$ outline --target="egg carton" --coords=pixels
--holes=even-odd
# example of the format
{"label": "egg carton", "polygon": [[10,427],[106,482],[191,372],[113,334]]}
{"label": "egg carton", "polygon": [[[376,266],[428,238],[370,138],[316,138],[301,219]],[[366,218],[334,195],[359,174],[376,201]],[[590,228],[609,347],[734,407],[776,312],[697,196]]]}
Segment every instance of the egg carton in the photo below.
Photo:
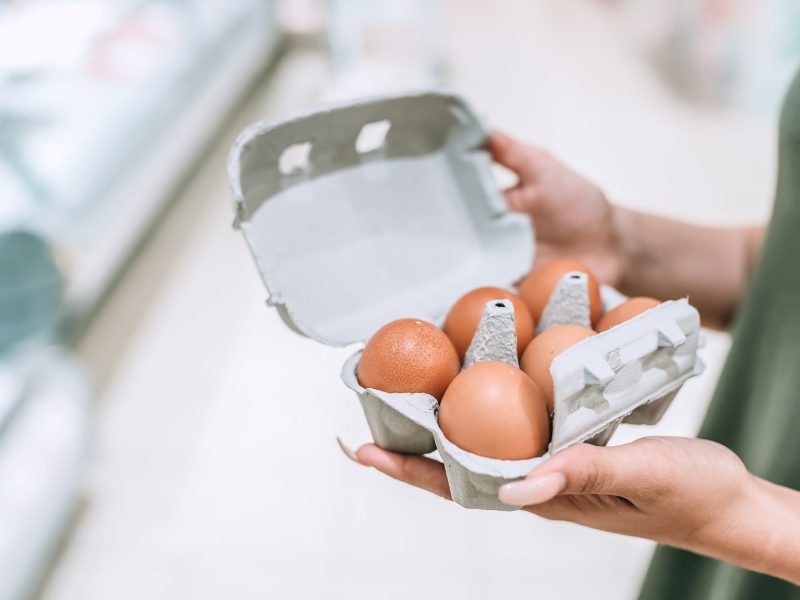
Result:
{"label": "egg carton", "polygon": [[[365,342],[380,326],[399,318],[421,318],[440,326],[453,303],[466,292],[485,285],[508,289],[531,269],[535,247],[529,219],[509,212],[491,171],[491,160],[484,147],[489,130],[459,96],[440,91],[425,91],[324,106],[275,123],[259,123],[247,128],[236,141],[229,157],[228,173],[235,200],[235,226],[241,228],[269,294],[269,302],[292,330],[332,346]],[[443,460],[454,500],[467,508],[514,510],[496,500],[499,485],[523,476],[554,452],[583,441],[604,445],[620,422],[657,423],[682,383],[703,368],[698,356],[699,314],[685,299],[664,303],[608,331],[582,341],[559,355],[551,365],[556,399],[551,441],[546,455],[522,461],[495,460],[471,454],[448,442],[437,425],[438,401],[426,394],[387,393],[361,387],[356,376],[360,350],[345,363],[341,379],[358,395],[375,442],[388,450],[421,455],[437,449]],[[560,281],[542,315],[539,330],[562,323],[589,324],[586,274],[569,273]],[[466,364],[488,360],[515,361],[513,329],[500,306],[498,314],[487,312],[467,354]],[[602,288],[605,310],[625,299],[615,289]]]}
{"label": "egg carton", "polygon": [[[557,356],[550,367],[555,389],[551,441],[544,455],[525,460],[501,460],[488,458],[465,451],[448,440],[438,425],[438,401],[428,394],[389,393],[360,386],[357,375],[360,350],[345,363],[342,372],[343,382],[358,395],[375,442],[385,449],[407,454],[426,454],[437,449],[444,463],[453,500],[467,508],[495,510],[516,510],[499,502],[497,495],[500,486],[523,477],[538,464],[560,450],[580,442],[606,445],[620,423],[653,424],[659,421],[684,382],[702,371],[704,365],[697,355],[700,325],[698,312],[684,299],[663,303],[610,330],[580,341]],[[517,358],[508,356],[508,347],[516,347],[512,309],[510,313],[512,327],[500,337],[479,327],[472,344],[486,349],[481,357],[471,363],[494,360],[515,364]],[[548,306],[558,324],[570,323],[575,306],[559,307],[555,291]],[[603,296],[615,298],[617,293],[609,289]],[[496,302],[490,301],[483,319]],[[588,301],[584,307],[588,316]]]}

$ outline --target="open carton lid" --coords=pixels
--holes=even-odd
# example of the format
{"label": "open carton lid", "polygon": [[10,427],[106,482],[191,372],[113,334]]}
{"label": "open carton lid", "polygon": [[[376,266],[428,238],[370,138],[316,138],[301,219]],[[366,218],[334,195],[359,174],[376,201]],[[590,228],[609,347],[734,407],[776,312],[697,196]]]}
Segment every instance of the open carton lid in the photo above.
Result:
{"label": "open carton lid", "polygon": [[491,170],[491,159],[484,148],[488,131],[465,101],[455,95],[434,90],[406,95],[365,99],[315,109],[276,123],[259,123],[247,128],[236,141],[228,161],[229,181],[235,197],[236,223],[243,232],[270,295],[269,301],[293,330],[326,344],[339,346],[368,339],[376,329],[395,319],[414,316],[440,325],[451,305],[464,293],[479,286],[509,286],[529,271],[535,251],[529,218],[509,213]]}

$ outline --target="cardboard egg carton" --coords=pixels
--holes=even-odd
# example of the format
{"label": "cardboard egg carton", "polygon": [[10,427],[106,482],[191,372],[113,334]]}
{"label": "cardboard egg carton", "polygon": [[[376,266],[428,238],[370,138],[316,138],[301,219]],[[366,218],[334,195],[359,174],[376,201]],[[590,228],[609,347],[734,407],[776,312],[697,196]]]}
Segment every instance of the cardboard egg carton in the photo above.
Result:
{"label": "cardboard egg carton", "polygon": [[[235,225],[242,230],[269,293],[269,302],[292,330],[332,346],[363,343],[382,325],[399,318],[421,318],[440,325],[452,304],[467,291],[484,286],[509,287],[529,272],[535,248],[529,219],[509,212],[494,179],[485,145],[487,129],[463,100],[446,92],[427,91],[391,97],[373,98],[319,108],[275,123],[259,123],[248,128],[236,139],[227,168],[235,200]],[[438,401],[426,394],[387,393],[361,387],[356,376],[360,350],[345,363],[341,379],[358,394],[376,444],[399,453],[424,454],[437,449],[444,462],[454,501],[468,508],[514,510],[496,500],[500,484],[522,477],[549,455],[582,440],[604,445],[620,422],[657,423],[683,382],[703,368],[698,356],[699,314],[685,299],[664,303],[608,331],[579,342],[552,361],[555,401],[551,442],[545,456],[519,461],[494,460],[466,452],[447,440],[437,425]],[[507,305],[485,315],[465,359],[469,364],[486,360],[516,361],[513,317],[509,324]],[[553,292],[538,328],[566,323],[589,324],[585,274],[566,275]],[[625,299],[618,292],[606,287],[601,291],[606,311]]]}
{"label": "cardboard egg carton", "polygon": [[[651,424],[658,422],[685,381],[702,371],[703,365],[697,355],[700,328],[698,312],[684,300],[665,302],[610,330],[580,341],[557,356],[550,367],[554,385],[554,411],[550,443],[544,455],[526,460],[498,460],[475,455],[460,448],[447,439],[438,425],[438,402],[431,395],[391,393],[362,387],[356,378],[360,350],[348,360],[342,371],[342,379],[359,397],[375,442],[383,448],[406,454],[424,454],[437,449],[445,466],[453,500],[465,507],[498,510],[516,509],[499,502],[497,495],[500,485],[523,477],[542,461],[562,449],[583,441],[605,446],[620,423]],[[500,337],[479,328],[473,341],[485,349],[480,360],[500,360],[514,364],[515,360],[507,358],[509,345],[517,346],[513,326]],[[556,291],[548,305],[557,324],[571,323],[576,306],[559,307]],[[609,290],[604,296],[615,298],[616,292]],[[588,301],[583,305],[588,316]]]}

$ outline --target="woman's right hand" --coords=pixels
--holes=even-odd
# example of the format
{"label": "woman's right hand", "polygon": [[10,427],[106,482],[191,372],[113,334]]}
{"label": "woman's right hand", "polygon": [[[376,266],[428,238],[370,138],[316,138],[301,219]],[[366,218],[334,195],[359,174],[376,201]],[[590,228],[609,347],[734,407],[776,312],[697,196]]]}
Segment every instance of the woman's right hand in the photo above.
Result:
{"label": "woman's right hand", "polygon": [[505,191],[505,198],[511,210],[531,215],[536,235],[536,266],[560,257],[575,258],[585,263],[602,282],[615,286],[620,285],[623,269],[617,226],[617,212],[599,188],[564,165],[545,151],[527,146],[499,132],[493,132],[488,141],[488,149],[496,162],[515,172],[519,180],[517,185]]}
{"label": "woman's right hand", "polygon": [[[601,530],[649,539],[720,559],[750,569],[780,577],[800,585],[800,492],[776,485],[751,475],[738,457],[724,446],[707,440],[670,437],[650,437],[619,446],[606,447],[578,444],[557,453],[537,466],[526,478],[503,485],[499,492],[499,500],[548,519],[567,521]],[[450,499],[450,490],[444,464],[429,457],[391,453],[369,443],[353,452],[340,441],[341,450],[356,463],[373,468],[391,477]]]}

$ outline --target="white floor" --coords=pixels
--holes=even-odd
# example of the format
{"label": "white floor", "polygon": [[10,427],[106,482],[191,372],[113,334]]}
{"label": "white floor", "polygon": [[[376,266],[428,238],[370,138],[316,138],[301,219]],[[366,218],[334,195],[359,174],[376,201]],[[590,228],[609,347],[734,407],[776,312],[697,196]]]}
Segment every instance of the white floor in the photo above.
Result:
{"label": "white floor", "polygon": [[[340,366],[352,349],[330,349],[291,333],[264,303],[265,293],[240,235],[230,228],[232,216],[224,169],[225,154],[238,130],[248,122],[308,105],[331,90],[327,60],[311,49],[292,53],[269,84],[257,93],[190,184],[83,340],[80,351],[100,380],[97,445],[84,510],[42,596],[48,600],[272,598],[484,598],[512,594],[534,597],[633,598],[652,550],[650,543],[515,514],[468,511],[381,477],[346,460],[335,447],[336,434],[355,445],[370,438],[357,401],[338,379]],[[595,2],[454,2],[448,3],[446,45],[451,83],[485,114],[489,122],[532,142],[545,145],[602,184],[611,197],[631,205],[687,219],[724,223],[762,218],[768,213],[773,169],[772,130],[767,121],[683,103],[631,49]],[[728,344],[726,335],[708,334],[707,373],[686,386],[659,427],[622,427],[614,442],[652,433],[692,435],[699,425]]]}

